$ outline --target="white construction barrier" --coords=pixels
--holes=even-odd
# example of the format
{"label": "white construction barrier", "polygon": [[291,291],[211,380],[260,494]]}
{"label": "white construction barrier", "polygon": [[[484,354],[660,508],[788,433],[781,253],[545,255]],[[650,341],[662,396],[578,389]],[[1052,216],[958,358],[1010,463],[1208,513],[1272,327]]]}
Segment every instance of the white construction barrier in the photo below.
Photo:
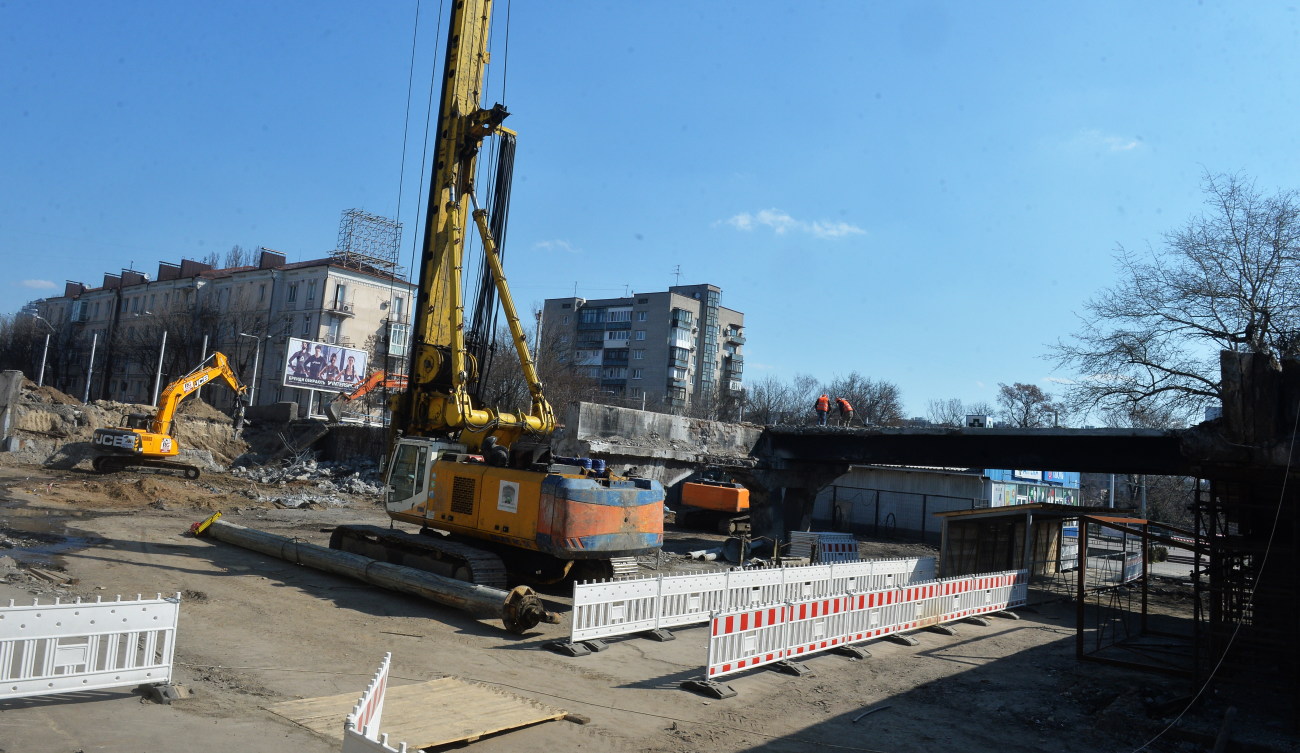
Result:
{"label": "white construction barrier", "polygon": [[1019,570],[940,580],[880,591],[756,606],[714,615],[711,620],[706,672],[708,679],[841,646],[1022,605],[1027,602],[1028,570]]}
{"label": "white construction barrier", "polygon": [[382,663],[350,714],[345,718],[342,753],[406,753],[409,745],[403,741],[398,748],[389,747],[387,734],[380,733],[380,725],[392,654],[387,652]]}
{"label": "white construction barrier", "polygon": [[65,604],[59,598],[44,606],[36,599],[31,606],[16,606],[14,599],[0,609],[0,700],[144,684],[166,684],[171,682],[180,602],[179,592],[175,597],[147,599],[105,601],[83,602],[80,598]]}
{"label": "white construction barrier", "polygon": [[866,560],[826,565],[736,570],[712,573],[579,583],[574,586],[571,620],[571,643],[582,641],[707,622],[714,613],[759,605],[842,595],[930,580],[935,577],[935,561],[933,557]]}

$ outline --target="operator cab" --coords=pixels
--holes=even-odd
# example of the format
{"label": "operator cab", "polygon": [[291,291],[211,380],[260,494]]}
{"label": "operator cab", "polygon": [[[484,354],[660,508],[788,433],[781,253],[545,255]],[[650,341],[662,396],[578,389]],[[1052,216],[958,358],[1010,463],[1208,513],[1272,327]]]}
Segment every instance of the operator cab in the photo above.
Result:
{"label": "operator cab", "polygon": [[128,414],[125,418],[125,428],[132,429],[148,430],[152,421],[152,416],[145,414],[134,413]]}

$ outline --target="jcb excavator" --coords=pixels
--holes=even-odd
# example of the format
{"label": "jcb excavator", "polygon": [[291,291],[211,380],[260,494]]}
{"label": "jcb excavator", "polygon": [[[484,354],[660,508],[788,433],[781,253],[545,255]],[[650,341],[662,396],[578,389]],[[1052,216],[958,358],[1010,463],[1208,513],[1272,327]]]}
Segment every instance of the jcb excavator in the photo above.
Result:
{"label": "jcb excavator", "polygon": [[143,467],[182,471],[187,478],[196,479],[201,474],[198,466],[167,460],[180,454],[179,444],[171,432],[175,414],[181,401],[215,378],[222,378],[237,395],[239,404],[235,421],[237,427],[242,421],[242,398],[248,388],[239,381],[222,353],[215,352],[189,373],[167,385],[159,399],[158,408],[155,414],[131,414],[126,417],[127,427],[95,429],[93,443],[98,454],[92,459],[92,468],[99,473],[118,472],[130,467]]}
{"label": "jcb excavator", "polygon": [[[393,428],[397,431],[387,468],[387,511],[392,520],[419,526],[422,536],[374,526],[344,526],[334,531],[330,546],[400,564],[416,566],[485,585],[503,586],[507,577],[543,581],[563,578],[576,566],[587,577],[605,577],[635,566],[635,556],[656,551],[663,541],[664,491],[657,481],[597,473],[552,459],[548,440],[557,422],[545,397],[503,271],[497,241],[503,234],[515,134],[500,125],[508,113],[503,105],[481,108],[492,0],[462,0],[452,4],[437,130],[438,135],[420,259],[410,384],[393,402]],[[463,262],[471,221],[481,239],[487,272],[482,290],[497,294],[531,398],[531,410],[511,412],[482,404],[474,397],[480,363],[467,346]],[[476,165],[482,142],[493,134],[500,136],[492,218],[477,204]]]}

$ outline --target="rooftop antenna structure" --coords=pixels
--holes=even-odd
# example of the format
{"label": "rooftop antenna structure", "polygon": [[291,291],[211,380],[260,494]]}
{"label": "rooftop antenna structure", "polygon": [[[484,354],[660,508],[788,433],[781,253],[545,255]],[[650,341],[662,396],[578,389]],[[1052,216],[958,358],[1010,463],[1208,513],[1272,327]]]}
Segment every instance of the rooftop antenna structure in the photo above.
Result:
{"label": "rooftop antenna structure", "polygon": [[680,276],[681,278],[680,264],[675,266],[673,274],[674,274],[676,280],[675,285],[680,287]]}
{"label": "rooftop antenna structure", "polygon": [[377,271],[399,279],[407,279],[406,270],[397,263],[403,225],[398,221],[356,209],[342,211],[337,247],[330,257],[332,261],[345,267],[362,271]]}

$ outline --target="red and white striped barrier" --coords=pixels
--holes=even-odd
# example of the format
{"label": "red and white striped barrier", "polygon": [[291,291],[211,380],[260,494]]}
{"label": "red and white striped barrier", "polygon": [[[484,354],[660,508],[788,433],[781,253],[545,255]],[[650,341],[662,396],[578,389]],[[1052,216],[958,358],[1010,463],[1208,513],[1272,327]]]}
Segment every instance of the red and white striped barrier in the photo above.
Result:
{"label": "red and white striped barrier", "polygon": [[382,663],[350,714],[345,719],[342,753],[407,753],[408,747],[406,742],[400,743],[398,749],[388,745],[388,735],[379,732],[391,660],[391,653],[386,653]]}
{"label": "red and white striped barrier", "polygon": [[934,579],[935,558],[920,558],[897,558],[795,567],[737,570],[715,573],[579,583],[574,586],[570,641],[575,642],[707,622],[713,614],[767,604],[837,596]]}
{"label": "red and white striped barrier", "polygon": [[706,673],[708,679],[841,646],[1023,605],[1027,600],[1028,572],[1020,570],[918,583],[907,587],[765,605],[713,615],[711,624]]}
{"label": "red and white striped barrier", "polygon": [[715,617],[712,622],[708,651],[709,678],[784,660],[786,655],[785,638],[787,604],[777,604],[754,609],[741,611]]}

